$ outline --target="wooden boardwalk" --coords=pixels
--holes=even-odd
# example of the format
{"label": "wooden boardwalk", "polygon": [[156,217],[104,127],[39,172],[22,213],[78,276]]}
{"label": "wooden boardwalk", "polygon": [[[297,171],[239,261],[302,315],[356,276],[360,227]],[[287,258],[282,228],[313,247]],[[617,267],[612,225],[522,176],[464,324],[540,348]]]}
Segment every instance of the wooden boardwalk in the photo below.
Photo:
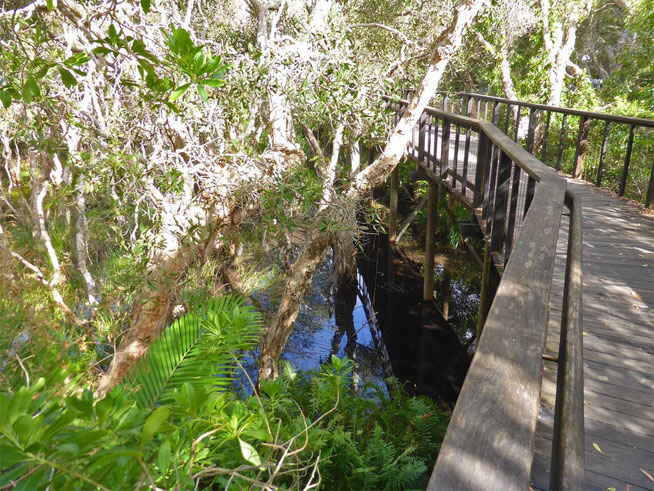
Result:
{"label": "wooden boardwalk", "polygon": [[[642,213],[638,208],[586,182],[568,179],[566,185],[576,203],[581,201],[583,238],[583,362],[585,449],[584,488],[594,490],[654,490],[654,215]],[[474,385],[468,395],[465,412],[499,413],[492,437],[470,425],[461,416],[454,424],[453,436],[443,444],[448,450],[445,459],[438,458],[429,489],[453,489],[457,486],[474,489],[484,485],[493,490],[499,482],[505,490],[529,476],[529,458],[521,460],[529,441],[519,441],[520,432],[533,421],[518,408],[504,404],[514,392],[529,389],[537,401],[539,377],[534,376],[533,387],[524,381],[516,386],[494,388],[506,392],[499,398],[477,398]],[[473,121],[431,109],[421,136],[419,126],[415,127],[410,155],[434,182],[441,182],[450,190],[455,186],[457,199],[471,207],[479,159],[490,156],[479,152],[482,131],[489,135],[488,127],[477,132]],[[529,339],[523,339],[522,349],[533,349],[542,326],[549,321],[545,358],[558,358],[565,281],[569,220],[567,211],[562,217],[555,257],[549,303],[549,320],[543,315],[537,326],[526,326],[538,314],[533,312],[518,326],[512,326],[514,339],[530,329]],[[533,489],[550,489],[550,466],[558,365],[555,361],[544,361],[530,483]],[[492,365],[492,377],[485,376],[484,368],[471,383],[491,384],[502,375],[501,367],[516,357],[492,349],[484,363]],[[520,236],[527,183],[527,171],[519,174],[515,236]],[[529,160],[503,141],[502,152],[515,151],[516,159]],[[514,168],[502,178],[513,183],[512,194],[516,191]],[[490,186],[499,192],[500,177],[492,173]],[[445,137],[442,129],[445,117],[452,121]],[[543,163],[530,162],[519,166],[535,169]],[[463,148],[469,148],[466,165],[462,166]],[[511,425],[502,421],[508,415],[516,422]],[[442,166],[442,153],[448,148],[446,163]],[[489,231],[488,222],[480,219],[480,226]],[[534,289],[533,276],[529,278],[528,288]],[[473,129],[469,137],[459,130]],[[463,182],[469,182],[468,190],[460,189]],[[512,282],[523,281],[522,277],[511,277]],[[450,139],[443,149],[443,138]],[[474,407],[479,400],[484,407]]]}
{"label": "wooden boardwalk", "polygon": [[[654,475],[654,217],[641,214],[634,206],[619,200],[587,183],[569,180],[568,187],[581,194],[583,207],[584,385],[586,488],[594,490],[654,490],[654,483],[647,474]],[[546,360],[541,393],[541,406],[532,471],[532,486],[537,489],[549,489],[549,469],[557,363]],[[551,297],[550,331],[548,335],[547,354],[557,356],[565,264],[564,254],[567,242],[567,220],[565,216],[560,234]]]}

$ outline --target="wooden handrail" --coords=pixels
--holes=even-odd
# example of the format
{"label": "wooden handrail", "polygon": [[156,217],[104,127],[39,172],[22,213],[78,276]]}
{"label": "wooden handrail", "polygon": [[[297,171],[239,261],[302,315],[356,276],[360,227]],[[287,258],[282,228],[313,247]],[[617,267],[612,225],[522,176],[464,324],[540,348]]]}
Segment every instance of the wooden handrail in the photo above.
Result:
{"label": "wooden handrail", "polygon": [[[605,165],[611,128],[622,124],[623,131],[628,129],[628,138],[619,179],[611,184],[619,196],[624,196],[627,191],[634,146],[638,141],[636,134],[637,130],[645,128],[654,128],[654,119],[632,117],[533,103],[488,95],[466,92],[453,93],[439,92],[443,97],[443,109],[447,111],[447,99],[452,98],[460,98],[466,101],[461,105],[467,117],[474,112],[474,100],[478,101],[479,110],[477,116],[481,118],[481,101],[486,102],[483,118],[487,117],[488,104],[493,103],[491,118],[493,124],[500,126],[500,105],[507,105],[503,123],[505,132],[509,130],[511,119],[516,119],[514,133],[517,142],[521,109],[529,109],[529,127],[525,142],[528,152],[534,151],[536,130],[539,124],[542,131],[542,139],[540,153],[541,161],[546,162],[550,140],[550,126],[553,112],[563,115],[558,136],[558,148],[555,161],[551,165],[560,171],[563,163],[563,152],[567,135],[574,128],[569,128],[569,116],[579,117],[579,124],[576,139],[572,173],[575,178],[583,177],[593,181],[598,187],[606,185]],[[595,120],[604,122],[599,159],[596,166],[591,166],[591,171],[584,168],[585,155],[589,142],[591,123]],[[652,165],[646,190],[631,191],[649,208],[654,210],[654,164]],[[510,107],[516,108],[515,118],[511,117]],[[539,121],[537,112],[542,112],[547,115]],[[647,161],[643,164],[648,167],[651,163]]]}
{"label": "wooden handrail", "polygon": [[[460,96],[468,96],[474,98],[505,103],[517,106],[578,116],[585,116],[589,118],[640,126],[645,127],[654,127],[654,120],[645,118],[632,117],[582,110],[528,102],[482,94],[466,92],[458,92],[451,95]],[[445,92],[440,92],[440,94],[448,94]]]}
{"label": "wooden handrail", "polygon": [[[553,474],[560,483],[578,483],[583,477],[583,390],[581,341],[581,208],[573,193],[566,189],[566,181],[511,139],[493,124],[429,107],[420,121],[409,149],[409,156],[429,179],[448,188],[455,197],[473,211],[486,240],[486,250],[503,273],[483,326],[476,352],[463,385],[429,483],[429,489],[524,489],[528,487],[538,418],[543,360],[550,307],[550,293],[562,213],[565,205],[571,212],[561,346],[560,378],[556,389],[562,398],[556,406],[557,448],[552,460]],[[477,147],[473,165],[468,152],[473,138]],[[456,166],[460,160],[470,163],[469,168]],[[408,101],[399,99],[398,113]],[[464,159],[455,154],[464,147]]]}

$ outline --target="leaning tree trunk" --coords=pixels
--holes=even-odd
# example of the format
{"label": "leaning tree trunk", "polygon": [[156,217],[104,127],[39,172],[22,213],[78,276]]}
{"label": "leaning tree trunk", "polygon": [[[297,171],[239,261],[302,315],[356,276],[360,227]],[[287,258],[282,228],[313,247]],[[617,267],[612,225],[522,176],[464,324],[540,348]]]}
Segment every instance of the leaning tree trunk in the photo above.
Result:
{"label": "leaning tree trunk", "polygon": [[[209,217],[192,196],[193,183],[189,178],[186,197],[154,196],[155,200],[165,209],[160,232],[153,242],[164,244],[151,253],[147,284],[138,296],[128,320],[129,327],[122,337],[109,369],[101,378],[97,391],[98,395],[104,395],[120,382],[138,360],[143,356],[169,320],[177,284],[186,272],[192,260],[206,256],[201,252],[212,245],[208,242],[189,246],[184,240],[194,224],[217,227],[230,221],[231,213],[237,208],[239,189],[246,186],[259,190],[269,186],[284,173],[302,164],[306,158],[295,139],[290,102],[285,94],[272,88],[268,93],[269,125],[269,145],[258,163],[254,160],[243,163],[239,173],[235,175],[227,169],[224,175],[214,177],[215,182],[224,183],[215,188],[210,199],[221,205]],[[263,0],[248,0],[258,25],[257,40],[262,51],[268,50],[275,35],[274,24],[270,18],[274,10]],[[286,76],[283,67],[275,73],[271,66],[271,79],[277,83],[273,86],[284,86]],[[152,195],[158,192],[152,188]]]}
{"label": "leaning tree trunk", "polygon": [[[337,210],[352,210],[361,199],[384,182],[403,156],[412,133],[412,129],[437,89],[448,63],[459,47],[468,28],[473,20],[486,4],[486,0],[465,0],[457,8],[452,22],[437,40],[431,54],[431,61],[421,82],[408,105],[407,109],[388,139],[384,151],[376,161],[357,175],[349,189],[340,200],[339,206],[333,206],[334,212],[331,218],[336,218]],[[309,288],[312,277],[325,251],[331,243],[335,234],[331,230],[323,231],[316,225],[325,217],[321,213],[304,248],[286,275],[285,289],[280,306],[272,323],[264,336],[259,363],[259,378],[263,380],[276,377],[278,373],[277,362],[292,331],[304,297]]]}

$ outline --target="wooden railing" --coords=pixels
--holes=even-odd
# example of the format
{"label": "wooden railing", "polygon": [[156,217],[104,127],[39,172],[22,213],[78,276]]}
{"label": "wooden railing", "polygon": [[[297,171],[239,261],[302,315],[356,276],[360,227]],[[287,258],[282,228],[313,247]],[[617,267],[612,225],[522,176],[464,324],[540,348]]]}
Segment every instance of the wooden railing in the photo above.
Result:
{"label": "wooden railing", "polygon": [[[551,286],[558,237],[564,208],[570,211],[566,275],[560,345],[551,487],[557,489],[564,485],[577,490],[583,481],[584,449],[581,304],[581,208],[573,193],[566,191],[566,181],[490,123],[428,107],[414,131],[408,154],[424,178],[444,187],[473,213],[486,239],[486,253],[482,304],[491,261],[503,274],[486,314],[483,305],[480,313],[485,319],[474,357],[457,402],[430,481],[430,489],[524,489],[528,487],[539,407],[543,359],[549,319]],[[396,117],[400,117],[408,101],[401,100],[396,103]]]}
{"label": "wooden railing", "polygon": [[[628,195],[654,210],[654,120],[614,115],[532,103],[473,93],[462,92],[453,94],[440,93],[440,106],[445,110],[490,122],[502,129],[505,134],[513,133],[514,141],[522,140],[527,151],[539,155],[540,160],[559,171],[564,163],[564,152],[574,146],[574,156],[569,167],[575,178],[581,177],[597,185],[610,188],[620,196]],[[590,147],[596,148],[597,161],[584,164]],[[639,154],[638,176],[634,176],[634,149]],[[618,166],[607,166],[607,157],[612,154],[615,161],[622,161]],[[568,138],[568,133],[575,130],[572,123],[578,121],[576,139]],[[526,122],[526,128],[520,129],[521,121]],[[639,183],[645,183],[643,187],[639,187]],[[556,126],[554,135],[552,125]]]}

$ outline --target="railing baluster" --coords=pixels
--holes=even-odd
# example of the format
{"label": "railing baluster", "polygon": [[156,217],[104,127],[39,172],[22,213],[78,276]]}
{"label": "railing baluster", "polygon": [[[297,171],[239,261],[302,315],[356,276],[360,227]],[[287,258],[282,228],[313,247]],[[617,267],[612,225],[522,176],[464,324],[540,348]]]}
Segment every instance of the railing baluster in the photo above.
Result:
{"label": "railing baluster", "polygon": [[654,209],[654,161],[652,164],[652,168],[650,173],[650,177],[647,195],[646,198],[646,207],[651,210]]}
{"label": "railing baluster", "polygon": [[504,130],[503,129],[504,134],[508,136],[508,131],[510,123],[511,105],[512,104],[507,104],[506,110],[506,114]]}
{"label": "railing baluster", "polygon": [[[470,148],[471,138],[471,128],[469,125],[466,129],[465,138],[466,139],[464,153],[463,172],[462,170],[463,175],[462,188],[462,196],[466,197],[468,170],[468,165]],[[479,155],[479,149],[478,152]]]}
{"label": "railing baluster", "polygon": [[450,123],[447,118],[443,118],[442,137],[441,148],[440,171],[440,175],[442,179],[448,167],[449,163],[449,157],[450,135]]}
{"label": "railing baluster", "polygon": [[517,108],[515,125],[514,130],[514,141],[518,143],[519,135],[519,131],[521,114],[521,110],[522,110],[521,106],[518,106]]}
{"label": "railing baluster", "polygon": [[559,171],[561,170],[562,156],[565,137],[566,132],[566,128],[567,114],[564,114],[562,120],[561,131],[557,159],[556,170]]}
{"label": "railing baluster", "polygon": [[546,123],[545,126],[543,139],[542,150],[541,161],[546,164],[547,147],[548,145],[549,131],[552,111],[547,111]]}
{"label": "railing baluster", "polygon": [[486,233],[491,233],[491,224],[489,224],[489,216],[493,206],[494,206],[495,190],[495,186],[497,178],[497,172],[500,149],[494,145],[490,164],[490,173],[488,181],[486,185],[486,194],[483,218],[487,220],[486,229]]}
{"label": "railing baluster", "polygon": [[492,221],[491,252],[501,252],[504,243],[505,235],[505,225],[507,206],[507,197],[509,186],[511,170],[511,159],[502,151],[500,151],[499,164],[496,191]]}
{"label": "railing baluster", "polygon": [[524,215],[526,215],[529,209],[534,196],[536,181],[530,176],[529,176],[526,189],[525,200],[524,211]]}
{"label": "railing baluster", "polygon": [[627,148],[621,181],[620,183],[619,196],[623,196],[626,188],[628,173],[631,157],[633,146],[634,137],[636,126],[631,124],[630,129],[629,138]]}
{"label": "railing baluster", "polygon": [[526,149],[528,153],[533,153],[534,142],[535,138],[535,132],[537,120],[536,116],[538,111],[534,108],[530,108],[529,119],[527,138],[526,141]]}
{"label": "railing baluster", "polygon": [[485,202],[485,192],[486,182],[489,174],[491,154],[490,142],[486,134],[482,131],[480,131],[478,137],[478,149],[476,157],[475,182],[473,201],[473,206],[476,208],[483,205]]}
{"label": "railing baluster", "polygon": [[432,160],[432,165],[431,167],[433,171],[436,171],[436,165],[438,162],[438,129],[440,124],[439,121],[440,121],[437,116],[434,116],[434,157]]}
{"label": "railing baluster", "polygon": [[499,101],[498,103],[497,100],[494,104],[493,109],[492,124],[499,127],[500,113]]}
{"label": "railing baluster", "polygon": [[605,159],[608,149],[608,139],[609,135],[610,121],[606,121],[604,131],[603,141],[602,144],[598,169],[596,184],[597,187],[600,187],[603,175],[604,165]]}
{"label": "railing baluster", "polygon": [[485,101],[484,112],[484,121],[487,121],[488,110],[488,106],[489,102],[488,100]]}
{"label": "railing baluster", "polygon": [[472,97],[471,96],[467,96],[466,109],[465,116],[469,117],[471,113],[472,109],[472,105],[474,101]]}
{"label": "railing baluster", "polygon": [[424,163],[425,151],[425,134],[427,115],[424,110],[419,119],[419,125],[418,148],[418,163]]}
{"label": "railing baluster", "polygon": [[426,166],[428,169],[431,168],[431,163],[433,162],[433,158],[432,154],[434,145],[432,135],[433,119],[433,115],[427,115],[428,121],[426,131],[426,144],[427,148],[426,157]]}
{"label": "railing baluster", "polygon": [[454,152],[453,161],[452,184],[452,189],[455,190],[457,186],[457,180],[458,160],[458,156],[460,136],[460,127],[457,123],[455,126],[455,133]]}
{"label": "railing baluster", "polygon": [[581,116],[580,121],[574,164],[573,177],[577,179],[581,178],[583,171],[583,166],[588,138],[591,120],[586,116]]}
{"label": "railing baluster", "polygon": [[521,174],[521,168],[514,163],[513,166],[513,170],[509,212],[508,217],[508,222],[506,243],[505,262],[505,267],[508,262],[511,252],[515,235],[517,210],[519,189]]}

